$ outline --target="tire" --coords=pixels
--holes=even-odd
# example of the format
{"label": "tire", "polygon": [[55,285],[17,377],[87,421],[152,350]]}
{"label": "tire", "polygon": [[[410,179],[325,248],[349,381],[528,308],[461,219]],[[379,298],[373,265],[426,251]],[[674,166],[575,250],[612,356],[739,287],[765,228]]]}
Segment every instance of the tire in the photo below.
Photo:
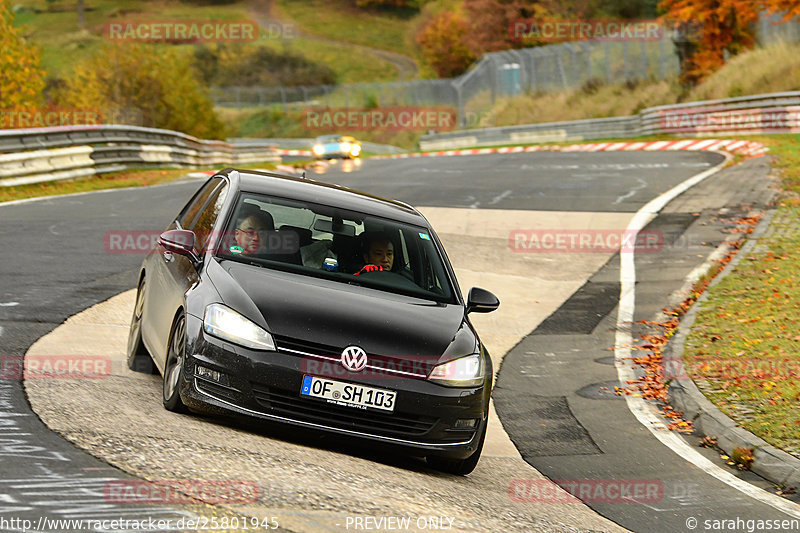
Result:
{"label": "tire", "polygon": [[180,385],[184,378],[184,367],[186,351],[186,342],[185,327],[186,323],[184,315],[180,314],[176,319],[172,329],[168,351],[164,369],[162,393],[163,404],[166,409],[170,411],[184,413],[189,411],[180,397]]}
{"label": "tire", "polygon": [[464,459],[458,460],[448,459],[437,456],[427,456],[426,461],[429,466],[437,470],[444,472],[463,476],[472,472],[478,464],[485,438],[488,420],[483,425],[478,445],[476,450],[471,455]]}
{"label": "tire", "polygon": [[150,354],[144,345],[141,335],[141,328],[143,316],[144,298],[144,288],[145,280],[143,277],[139,284],[136,297],[136,301],[131,321],[129,335],[127,351],[127,364],[129,369],[135,372],[147,373],[151,374],[158,372]]}

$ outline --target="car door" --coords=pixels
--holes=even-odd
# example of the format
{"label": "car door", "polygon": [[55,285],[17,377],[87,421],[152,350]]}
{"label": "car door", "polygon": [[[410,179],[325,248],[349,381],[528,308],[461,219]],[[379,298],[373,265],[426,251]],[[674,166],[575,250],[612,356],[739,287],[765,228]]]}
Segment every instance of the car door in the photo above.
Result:
{"label": "car door", "polygon": [[[185,292],[198,281],[198,273],[190,258],[169,251],[159,244],[151,260],[146,282],[149,287],[145,302],[145,314],[150,329],[149,333],[153,343],[146,343],[158,367],[163,370],[172,326],[177,310],[183,306]],[[227,193],[228,187],[227,182],[222,178],[214,178],[203,187],[168,229],[187,229],[196,233],[195,250],[198,257],[202,257],[203,252]]]}

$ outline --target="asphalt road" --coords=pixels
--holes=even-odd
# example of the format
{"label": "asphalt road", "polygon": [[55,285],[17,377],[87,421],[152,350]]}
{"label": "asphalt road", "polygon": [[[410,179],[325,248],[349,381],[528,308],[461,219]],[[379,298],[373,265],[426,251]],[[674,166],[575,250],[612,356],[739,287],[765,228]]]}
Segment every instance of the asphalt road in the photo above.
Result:
{"label": "asphalt road", "polygon": [[[691,512],[704,519],[784,518],[782,514],[708,477],[656,441],[627,411],[623,401],[589,399],[581,406],[577,391],[588,382],[614,380],[613,367],[606,362],[613,341],[608,322],[614,315],[614,260],[594,278],[585,305],[571,301],[563,313],[601,309],[600,316],[580,331],[564,331],[565,315],[549,320],[550,329],[528,337],[512,352],[501,370],[496,397],[501,419],[526,460],[553,479],[619,479],[660,481],[666,496],[652,505],[593,503],[599,513],[635,531],[688,531],[685,523]],[[157,229],[165,226],[199,183],[195,181],[146,189],[121,190],[0,207],[0,241],[6,248],[0,268],[0,350],[3,357],[21,355],[36,339],[82,309],[132,287],[141,255],[108,253],[103,242],[108,231]],[[721,160],[715,153],[546,153],[366,161],[347,170],[348,162],[329,167],[319,178],[423,206],[594,212],[636,212],[646,201]],[[18,381],[2,380],[0,394],[0,416],[17,421],[15,439],[42,449],[26,454],[0,453],[2,511],[16,515],[58,514],[73,498],[53,481],[100,485],[98,479],[125,477],[119,472],[79,451],[44,428],[27,406]],[[664,265],[654,260],[641,268],[652,273],[639,285],[660,285],[642,301],[637,316],[648,318],[663,305],[658,301],[680,286],[681,275],[703,259],[687,253],[675,257],[669,280],[659,277]],[[692,219],[678,215],[654,220],[655,228],[689,228]],[[569,365],[569,369],[531,382],[538,369]],[[24,480],[43,479],[36,499],[26,496]],[[101,511],[112,517],[132,510],[106,506]],[[165,515],[182,512],[164,508]]]}
{"label": "asphalt road", "polygon": [[103,237],[109,231],[164,227],[199,183],[194,182],[144,189],[132,189],[73,196],[0,207],[1,240],[5,248],[0,265],[0,470],[0,518],[1,531],[71,531],[76,529],[64,523],[38,521],[44,517],[54,520],[99,520],[151,518],[169,520],[175,525],[180,520],[220,515],[217,510],[208,506],[132,505],[110,503],[105,492],[108,483],[134,478],[79,450],[49,430],[30,409],[17,374],[20,358],[35,340],[59,325],[68,317],[135,284],[135,274],[142,256],[107,254]]}

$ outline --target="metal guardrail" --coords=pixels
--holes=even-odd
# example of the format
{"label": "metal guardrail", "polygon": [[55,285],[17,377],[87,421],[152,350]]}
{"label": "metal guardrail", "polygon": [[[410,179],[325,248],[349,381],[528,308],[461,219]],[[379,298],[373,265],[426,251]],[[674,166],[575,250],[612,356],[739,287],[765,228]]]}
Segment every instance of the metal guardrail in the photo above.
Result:
{"label": "metal guardrail", "polygon": [[172,166],[182,168],[189,168],[280,160],[275,146],[260,140],[241,146],[221,141],[205,141],[174,131],[129,126],[111,125],[107,126],[80,126],[0,131],[0,186],[10,186],[82,177],[130,168]]}
{"label": "metal guardrail", "polygon": [[[312,139],[236,139],[231,142],[200,140],[178,132],[130,126],[83,126],[0,131],[0,187],[81,177],[135,167],[161,166],[198,167],[280,160],[275,145],[294,143],[300,148],[308,148]],[[605,138],[627,138],[650,134],[704,135],[800,132],[800,91],[795,91],[652,107],[632,116],[456,131],[424,136],[420,142],[421,149],[427,151],[507,144],[531,144],[555,141],[574,141]],[[400,153],[400,148],[364,142],[365,151]]]}
{"label": "metal guardrail", "polygon": [[565,141],[576,141],[607,138],[625,138],[656,134],[677,134],[697,136],[727,134],[781,133],[800,132],[800,91],[795,91],[686,103],[649,108],[631,116],[478,129],[454,131],[423,136],[420,141],[420,147],[423,151],[455,149],[469,147]]}

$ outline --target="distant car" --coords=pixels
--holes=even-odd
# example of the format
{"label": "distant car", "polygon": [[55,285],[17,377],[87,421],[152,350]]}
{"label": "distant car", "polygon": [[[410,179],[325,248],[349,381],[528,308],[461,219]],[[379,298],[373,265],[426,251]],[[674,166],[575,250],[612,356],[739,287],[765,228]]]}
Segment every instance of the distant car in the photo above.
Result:
{"label": "distant car", "polygon": [[500,302],[487,290],[472,287],[465,302],[441,243],[424,216],[409,205],[333,185],[273,173],[227,169],[209,179],[172,222],[142,264],[128,342],[128,365],[133,370],[152,370],[153,361],[163,377],[163,405],[169,410],[227,411],[398,447],[425,457],[432,467],[462,475],[472,472],[480,456],[486,432],[493,373],[491,360],[471,323],[468,314],[494,311]]}
{"label": "distant car", "polygon": [[316,158],[320,159],[339,158],[358,158],[362,149],[360,143],[351,136],[331,135],[316,137],[312,150]]}

